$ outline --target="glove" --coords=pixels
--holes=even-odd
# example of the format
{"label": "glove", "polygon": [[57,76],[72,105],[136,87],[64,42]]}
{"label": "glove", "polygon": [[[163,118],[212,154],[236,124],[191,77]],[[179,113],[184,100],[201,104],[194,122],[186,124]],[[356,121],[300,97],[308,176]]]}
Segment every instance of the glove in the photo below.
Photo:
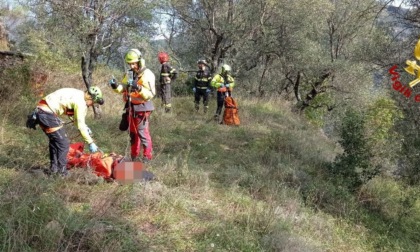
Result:
{"label": "glove", "polygon": [[98,151],[98,149],[97,145],[93,142],[89,144],[89,151],[93,153]]}
{"label": "glove", "polygon": [[227,84],[225,85],[227,89],[228,88],[230,87],[230,84]]}
{"label": "glove", "polygon": [[28,115],[26,125],[27,128],[36,130],[37,119],[36,114],[37,113],[33,112],[32,113]]}
{"label": "glove", "polygon": [[136,91],[141,92],[142,88],[141,84],[140,87],[137,83],[133,83],[135,84],[132,84],[132,89],[134,90],[138,90]]}
{"label": "glove", "polygon": [[86,127],[86,129],[89,135],[92,135],[93,133],[89,127]]}
{"label": "glove", "polygon": [[207,89],[206,92],[209,93],[211,92],[211,89]]}
{"label": "glove", "polygon": [[224,86],[225,85],[221,83],[220,87],[218,88],[223,88]]}
{"label": "glove", "polygon": [[116,81],[115,78],[112,78],[109,82],[110,86],[114,89],[115,89],[119,86],[118,85]]}
{"label": "glove", "polygon": [[195,87],[192,89],[194,93],[196,92],[196,88]]}
{"label": "glove", "polygon": [[133,85],[133,80],[128,80],[127,85],[127,86],[132,87]]}

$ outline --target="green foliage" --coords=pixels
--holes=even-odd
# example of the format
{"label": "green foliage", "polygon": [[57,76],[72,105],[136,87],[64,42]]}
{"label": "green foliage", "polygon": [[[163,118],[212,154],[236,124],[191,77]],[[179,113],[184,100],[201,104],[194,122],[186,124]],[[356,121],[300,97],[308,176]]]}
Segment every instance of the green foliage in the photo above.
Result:
{"label": "green foliage", "polygon": [[398,133],[398,137],[392,146],[395,146],[394,156],[398,156],[397,165],[392,173],[400,177],[409,184],[414,185],[419,185],[420,173],[420,168],[419,164],[420,158],[419,154],[420,148],[420,135],[418,129],[419,124],[418,120],[419,112],[417,107],[418,103],[407,101],[406,97],[394,97],[394,98],[403,112],[403,117],[396,122],[395,129]]}
{"label": "green foliage", "polygon": [[330,169],[330,172],[335,176],[339,176],[339,181],[344,183],[351,189],[355,189],[375,176],[378,172],[377,168],[370,165],[370,158],[372,154],[368,144],[367,138],[365,136],[365,115],[359,113],[355,111],[349,110],[343,119],[340,131],[341,140],[339,142],[344,151],[342,154],[338,155]]}
{"label": "green foliage", "polygon": [[177,78],[175,82],[174,82],[172,86],[173,90],[173,94],[176,96],[184,96],[192,93],[192,91],[194,76],[189,76],[188,74],[184,73],[179,73]]}
{"label": "green foliage", "polygon": [[388,139],[393,139],[391,131],[397,121],[403,118],[402,112],[396,105],[394,100],[384,97],[377,100],[367,109],[366,120],[366,129],[369,131],[368,134],[371,141],[384,143]]}
{"label": "green foliage", "polygon": [[[363,206],[370,211],[370,216],[365,221],[371,222],[371,225],[375,227],[376,232],[378,232],[378,243],[382,240],[383,244],[388,244],[391,250],[402,250],[403,244],[411,239],[418,240],[417,231],[420,227],[420,201],[418,196],[419,188],[408,186],[400,181],[396,181],[390,178],[376,177],[361,187],[359,199]],[[395,242],[393,244],[383,238],[384,234],[389,234]],[[408,245],[406,251],[416,250],[416,246]],[[382,224],[380,221],[381,219],[385,221]],[[382,245],[378,244],[378,248]],[[388,223],[388,225],[383,224]]]}
{"label": "green foliage", "polygon": [[31,75],[30,66],[28,63],[23,63],[12,68],[2,69],[2,76],[0,79],[0,96],[3,98],[0,100],[0,104],[5,103],[13,103],[13,107],[15,104],[15,102],[20,100],[22,96],[30,96],[31,92],[29,85],[30,73]]}
{"label": "green foliage", "polygon": [[305,112],[305,115],[308,119],[310,121],[315,125],[321,128],[324,126],[326,113],[333,113],[328,111],[328,106],[331,106],[332,102],[331,95],[327,94],[321,94],[316,96],[314,100],[311,102],[311,106],[305,109],[304,114]]}
{"label": "green foliage", "polygon": [[21,39],[19,45],[20,50],[31,54],[35,56],[37,61],[38,67],[43,68],[49,69],[57,71],[57,70],[74,73],[78,70],[80,71],[80,66],[79,57],[73,53],[69,53],[64,46],[69,43],[66,41],[56,41],[57,44],[63,45],[63,47],[51,46],[51,41],[47,38],[52,35],[44,31],[34,30],[34,27],[29,26],[25,27],[21,27],[18,31],[21,35]]}
{"label": "green foliage", "polygon": [[[349,1],[341,3],[324,0],[292,1],[228,1],[221,4],[198,1],[152,2],[162,10],[168,11],[170,18],[162,18],[171,33],[167,45],[152,46],[148,41],[155,33],[149,29],[151,15],[149,1],[98,1],[109,5],[100,13],[109,32],[98,37],[99,62],[120,66],[121,55],[127,48],[136,47],[142,50],[148,66],[158,72],[156,52],[162,48],[173,50],[177,66],[189,65],[204,56],[214,65],[223,62],[232,64],[240,90],[276,98],[260,100],[243,97],[237,92],[242,124],[239,128],[213,123],[211,111],[216,107],[214,96],[210,101],[210,114],[195,113],[191,91],[191,78],[181,73],[174,87],[173,112],[166,115],[159,106],[159,98],[154,99],[157,110],[150,116],[155,159],[145,167],[155,173],[158,181],[125,186],[110,184],[87,184],[74,171],[68,180],[29,176],[25,171],[48,166],[47,138],[40,130],[30,131],[23,126],[26,115],[33,107],[37,99],[30,90],[31,65],[4,71],[0,83],[1,102],[0,157],[0,221],[0,250],[13,251],[41,250],[46,251],[66,250],[121,251],[151,250],[156,251],[256,251],[414,251],[418,248],[419,208],[418,194],[420,137],[417,132],[417,114],[406,110],[403,117],[394,103],[385,97],[372,103],[372,62],[382,61],[383,55],[395,49],[380,28],[370,25],[377,15],[377,1]],[[38,60],[36,66],[50,73],[46,89],[54,90],[65,85],[75,87],[83,86],[78,69],[88,39],[96,31],[102,31],[89,8],[81,12],[82,1],[45,3],[32,10],[36,21],[24,23],[17,46],[21,50],[34,53]],[[117,130],[121,111],[120,98],[105,87],[106,104],[102,107],[105,116],[94,121],[89,112],[87,121],[101,150],[129,155],[129,134]],[[337,156],[335,144],[314,126],[325,125],[325,109],[314,109],[325,104],[338,106],[328,115],[337,121],[348,107],[366,108],[366,112],[350,111],[343,117],[340,143],[344,152]],[[315,88],[318,92],[305,112],[312,124],[290,112],[290,106],[280,102],[279,93],[290,99],[297,76],[301,76],[300,90],[302,97]],[[402,181],[377,175],[378,170],[393,166],[407,179]],[[114,69],[96,71],[97,84],[104,88]],[[400,148],[398,139],[403,135],[402,156],[398,166],[390,162]],[[66,129],[73,141],[81,141],[77,130],[68,125]],[[335,74],[321,83],[316,84],[324,70],[330,70]],[[57,4],[57,11],[49,12],[52,4]],[[46,1],[32,0],[38,4]]]}
{"label": "green foliage", "polygon": [[394,100],[385,97],[375,100],[367,109],[366,116],[365,131],[366,129],[365,135],[368,139],[368,143],[374,154],[371,159],[373,165],[381,167],[381,171],[384,172],[393,169],[395,161],[398,157],[398,154],[401,149],[401,140],[400,142],[401,135],[396,130],[396,125],[398,121],[403,119],[403,114],[401,109],[397,107]]}

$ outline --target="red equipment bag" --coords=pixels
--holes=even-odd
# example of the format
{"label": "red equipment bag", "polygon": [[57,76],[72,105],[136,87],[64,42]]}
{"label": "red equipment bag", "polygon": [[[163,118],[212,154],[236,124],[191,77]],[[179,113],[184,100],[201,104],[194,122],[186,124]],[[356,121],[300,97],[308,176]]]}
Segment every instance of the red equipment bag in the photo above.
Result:
{"label": "red equipment bag", "polygon": [[67,163],[67,169],[70,169],[74,167],[85,168],[92,168],[95,174],[102,177],[106,179],[112,178],[113,171],[116,166],[123,158],[123,156],[113,153],[109,154],[104,154],[100,152],[89,154],[83,153],[84,147],[84,143],[80,142],[70,144],[69,151],[67,155],[68,162]]}
{"label": "red equipment bag", "polygon": [[238,107],[236,101],[229,95],[230,96],[226,96],[224,100],[224,105],[225,107],[223,117],[223,124],[230,125],[240,125],[240,121],[238,111]]}

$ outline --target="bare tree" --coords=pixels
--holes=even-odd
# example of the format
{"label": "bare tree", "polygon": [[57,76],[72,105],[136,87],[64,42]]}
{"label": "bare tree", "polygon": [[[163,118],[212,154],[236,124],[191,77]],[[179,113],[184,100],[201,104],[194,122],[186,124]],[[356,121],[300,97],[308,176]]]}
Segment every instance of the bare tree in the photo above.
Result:
{"label": "bare tree", "polygon": [[[38,24],[44,28],[49,28],[59,34],[68,38],[72,43],[71,48],[81,59],[81,67],[83,79],[87,89],[93,84],[93,80],[92,75],[101,56],[109,56],[109,52],[121,44],[121,40],[127,37],[129,30],[133,33],[141,28],[141,24],[144,20],[144,17],[140,16],[150,10],[146,1],[127,1],[93,0],[59,1],[51,0],[29,0],[30,9],[37,15]],[[95,117],[98,115],[95,109]],[[147,16],[150,21],[150,14]]]}

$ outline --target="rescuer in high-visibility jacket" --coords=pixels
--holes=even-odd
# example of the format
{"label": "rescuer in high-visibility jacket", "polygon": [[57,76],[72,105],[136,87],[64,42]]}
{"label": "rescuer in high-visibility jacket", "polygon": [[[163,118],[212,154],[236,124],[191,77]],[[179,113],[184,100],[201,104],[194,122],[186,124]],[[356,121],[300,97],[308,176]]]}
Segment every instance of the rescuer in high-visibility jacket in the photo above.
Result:
{"label": "rescuer in high-visibility jacket", "polygon": [[[70,142],[63,127],[63,123],[58,116],[63,115],[67,115],[71,118],[78,129],[85,142],[89,145],[90,152],[97,152],[98,148],[91,136],[92,132],[85,123],[85,118],[87,113],[88,107],[92,106],[96,103],[102,105],[104,102],[101,90],[96,86],[92,86],[86,92],[72,88],[65,88],[59,89],[54,92],[49,94],[40,100],[34,113],[35,120],[49,138],[49,146],[50,168],[51,173],[66,176],[68,173],[66,168],[67,162],[67,154],[69,150]],[[36,129],[34,124],[31,128]]]}
{"label": "rescuer in high-visibility jacket", "polygon": [[149,129],[149,118],[152,112],[155,108],[151,99],[155,96],[155,76],[152,71],[145,66],[145,62],[140,51],[137,49],[130,49],[125,56],[125,60],[130,68],[119,85],[115,79],[111,79],[110,84],[114,91],[118,93],[123,93],[123,97],[125,104],[125,112],[122,117],[122,120],[120,124],[120,130],[125,130],[129,129],[131,142],[131,157],[132,161],[138,160],[141,149],[143,146],[143,156],[140,161],[147,162],[153,158],[152,150],[153,150],[152,140]]}
{"label": "rescuer in high-visibility jacket", "polygon": [[230,95],[235,85],[234,78],[230,75],[231,71],[231,67],[228,65],[224,64],[221,69],[221,73],[214,76],[211,82],[211,86],[217,90],[217,108],[214,117],[215,120],[218,121],[224,105],[224,99],[227,94]]}

